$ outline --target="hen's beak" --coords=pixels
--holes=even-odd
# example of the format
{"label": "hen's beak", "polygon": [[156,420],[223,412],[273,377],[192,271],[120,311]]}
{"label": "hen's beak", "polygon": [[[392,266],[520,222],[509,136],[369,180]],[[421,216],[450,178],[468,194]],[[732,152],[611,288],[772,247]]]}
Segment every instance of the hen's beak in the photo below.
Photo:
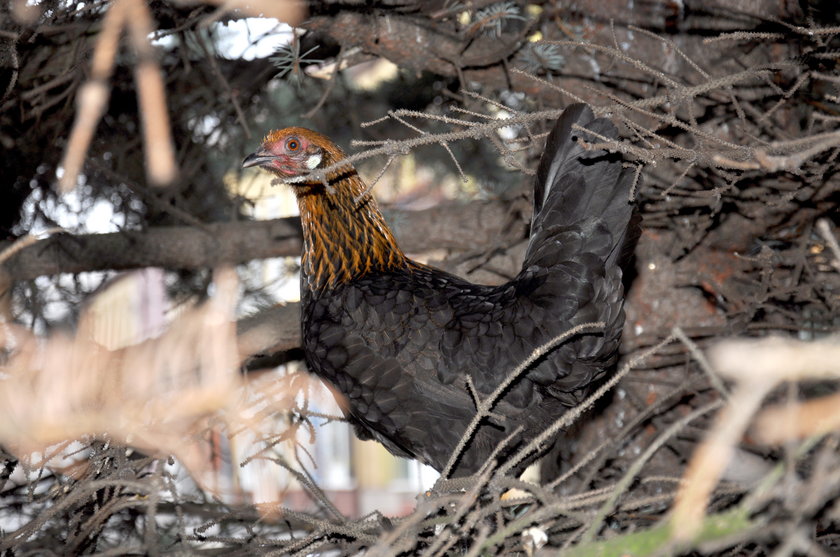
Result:
{"label": "hen's beak", "polygon": [[247,168],[260,165],[266,162],[274,160],[278,157],[265,150],[262,149],[247,156],[242,163],[242,168]]}

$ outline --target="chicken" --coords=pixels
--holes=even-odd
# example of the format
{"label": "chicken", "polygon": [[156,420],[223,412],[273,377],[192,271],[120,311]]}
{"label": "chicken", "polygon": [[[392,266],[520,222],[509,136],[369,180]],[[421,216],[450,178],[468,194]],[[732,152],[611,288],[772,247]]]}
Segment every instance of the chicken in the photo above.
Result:
{"label": "chicken", "polygon": [[[395,455],[414,458],[441,471],[476,413],[476,396],[483,400],[534,350],[579,323],[604,322],[604,328],[575,335],[535,362],[494,404],[491,417],[482,421],[451,471],[454,477],[475,474],[504,439],[505,447],[495,455],[502,462],[583,398],[614,366],[624,319],[622,269],[637,237],[633,207],[629,201],[632,177],[619,156],[599,150],[584,150],[575,137],[594,138],[572,127],[576,124],[610,139],[618,136],[610,121],[595,118],[588,107],[574,104],[564,111],[547,140],[534,185],[534,209],[529,242],[522,269],[512,281],[498,286],[479,285],[410,259],[402,252],[365,184],[350,163],[328,175],[329,188],[319,181],[292,181],[299,206],[304,238],[301,278],[303,344],[308,368],[345,395],[345,413],[361,439],[376,439]],[[259,149],[244,160],[243,167],[259,166],[284,180],[343,161],[345,154],[324,135],[294,126],[269,133]],[[472,393],[466,379],[470,377],[477,393]]]}

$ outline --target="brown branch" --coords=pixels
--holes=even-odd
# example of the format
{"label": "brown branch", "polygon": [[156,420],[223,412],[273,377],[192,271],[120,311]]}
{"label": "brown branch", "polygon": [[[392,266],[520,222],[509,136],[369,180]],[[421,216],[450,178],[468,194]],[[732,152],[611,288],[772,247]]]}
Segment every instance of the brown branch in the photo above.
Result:
{"label": "brown branch", "polygon": [[290,351],[301,346],[300,315],[299,303],[290,303],[285,305],[279,305],[238,321],[237,326],[237,341],[238,353],[243,361],[256,354],[273,354]]}
{"label": "brown branch", "polygon": [[110,95],[109,84],[118,47],[120,35],[127,13],[128,3],[124,2],[113,2],[103,20],[102,31],[99,36],[93,55],[90,80],[79,90],[77,101],[78,109],[62,163],[64,173],[60,180],[61,191],[68,191],[74,187],[78,176],[83,167],[84,159],[94,135],[96,127],[105,110]]}
{"label": "brown branch", "polygon": [[[157,227],[141,231],[128,231],[104,234],[58,234],[31,244],[7,259],[5,267],[12,281],[30,280],[40,276],[106,270],[125,270],[152,266],[174,269],[195,269],[215,267],[220,264],[237,264],[256,259],[299,255],[301,251],[300,226],[297,217],[265,221],[249,221],[208,224],[202,229],[190,226]],[[512,230],[506,225],[510,202],[474,202],[466,205],[453,203],[422,211],[388,211],[387,217],[405,250],[411,253],[420,253],[435,249],[472,250],[495,242],[507,235],[517,235],[521,230]],[[0,252],[4,251],[10,243],[2,242]]]}
{"label": "brown branch", "polygon": [[138,58],[134,71],[144,139],[144,150],[148,176],[150,181],[158,185],[168,184],[175,178],[177,171],[171,128],[166,103],[166,93],[161,69],[156,59],[155,50],[149,38],[153,32],[154,24],[148,5],[142,0],[132,0],[127,7],[127,27],[133,48]]}

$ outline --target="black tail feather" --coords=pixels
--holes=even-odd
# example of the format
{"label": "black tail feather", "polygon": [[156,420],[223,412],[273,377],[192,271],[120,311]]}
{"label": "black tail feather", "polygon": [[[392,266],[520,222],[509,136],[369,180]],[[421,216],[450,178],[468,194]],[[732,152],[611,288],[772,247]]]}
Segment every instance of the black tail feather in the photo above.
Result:
{"label": "black tail feather", "polygon": [[[633,172],[622,167],[622,155],[597,149],[587,150],[577,142],[578,138],[591,142],[600,142],[605,139],[618,139],[618,130],[609,120],[596,117],[585,104],[573,104],[564,111],[547,139],[545,150],[539,165],[534,186],[534,216],[532,221],[530,254],[540,252],[538,244],[552,236],[548,230],[556,226],[584,226],[585,221],[593,219],[606,226],[612,238],[611,245],[605,259],[605,266],[625,265],[631,256],[639,233],[639,221],[630,202]],[[592,132],[576,129],[575,124]]]}

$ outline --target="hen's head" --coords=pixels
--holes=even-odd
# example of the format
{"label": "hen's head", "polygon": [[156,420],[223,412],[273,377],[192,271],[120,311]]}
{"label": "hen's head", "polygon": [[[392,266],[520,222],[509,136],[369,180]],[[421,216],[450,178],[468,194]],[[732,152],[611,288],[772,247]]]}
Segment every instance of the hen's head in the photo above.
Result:
{"label": "hen's head", "polygon": [[306,174],[315,169],[329,165],[344,157],[340,149],[324,136],[316,132],[301,127],[292,127],[270,132],[265,138],[260,148],[255,152],[247,156],[242,163],[243,168],[258,166],[282,178],[289,178]]}

